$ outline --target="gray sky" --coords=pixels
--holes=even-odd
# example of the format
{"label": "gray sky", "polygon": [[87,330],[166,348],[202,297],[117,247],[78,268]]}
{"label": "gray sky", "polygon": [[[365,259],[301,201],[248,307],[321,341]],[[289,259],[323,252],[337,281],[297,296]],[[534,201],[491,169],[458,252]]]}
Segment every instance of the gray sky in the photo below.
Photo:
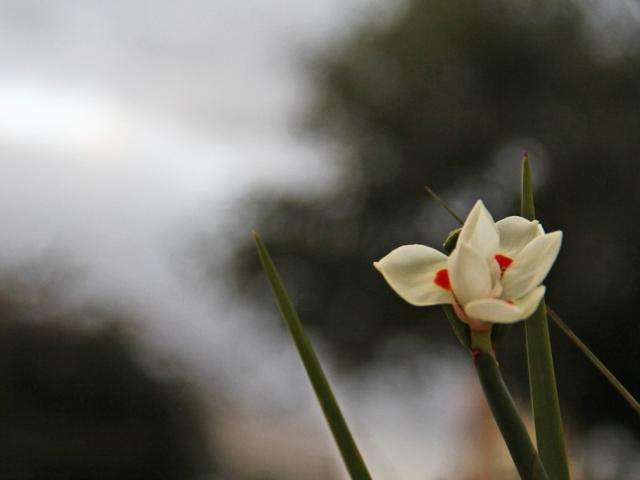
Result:
{"label": "gray sky", "polygon": [[[233,201],[255,186],[321,188],[331,183],[331,145],[317,145],[297,135],[296,120],[307,104],[309,88],[301,67],[306,54],[339,42],[359,20],[383,15],[399,1],[334,0],[298,1],[275,0],[111,1],[92,0],[70,1],[13,0],[0,2],[0,217],[5,230],[0,231],[0,261],[10,264],[55,253],[90,270],[78,293],[118,296],[148,315],[140,331],[149,346],[178,353],[202,382],[223,371],[228,389],[241,407],[252,408],[264,403],[297,414],[302,424],[311,412],[310,432],[321,432],[329,453],[336,457],[302,370],[289,343],[283,343],[275,330],[257,331],[250,312],[224,302],[213,290],[189,282],[175,257],[202,231],[214,231],[233,211]],[[439,363],[416,359],[425,375],[423,385],[393,367],[379,367],[376,377],[338,383],[337,390],[378,478],[424,479],[424,472],[450,474],[470,440],[461,438],[460,409],[473,410],[478,405],[468,403],[469,371],[462,354]],[[593,31],[608,31],[611,10],[601,6],[602,15],[594,16]],[[636,21],[640,11],[632,0],[617,2]],[[612,37],[607,53],[615,52],[620,42]],[[322,356],[330,372],[332,362]]]}
{"label": "gray sky", "polygon": [[[254,186],[321,188],[331,182],[330,146],[321,146],[299,136],[295,124],[306,105],[308,88],[301,66],[305,55],[339,41],[356,21],[380,11],[373,2],[328,0],[291,2],[285,0],[160,2],[87,0],[81,2],[16,0],[0,2],[0,217],[5,228],[0,233],[0,261],[12,264],[54,254],[71,264],[89,267],[77,291],[78,295],[108,295],[145,312],[145,323],[138,327],[144,342],[153,348],[176,353],[192,367],[194,377],[203,381],[222,374],[239,407],[251,409],[267,403],[283,412],[296,412],[303,431],[321,433],[327,454],[337,459],[303,372],[288,341],[283,343],[276,330],[257,331],[250,312],[224,302],[209,288],[189,282],[175,254],[186,250],[199,231],[213,231],[233,212],[233,202]],[[409,380],[387,369],[382,383],[369,379],[336,385],[367,453],[376,458],[383,449],[387,456],[371,462],[386,477],[420,478],[428,465],[446,465],[446,443],[434,438],[425,440],[422,429],[430,421],[448,439],[457,427],[448,427],[444,398],[466,381],[463,374],[437,394],[425,392],[427,385],[411,385]],[[429,405],[440,413],[437,422],[425,418],[416,425],[413,417]],[[424,455],[408,447],[421,445],[430,441],[430,454]],[[400,462],[405,469],[388,468]],[[351,405],[360,407],[356,416]]]}
{"label": "gray sky", "polygon": [[182,229],[209,228],[229,212],[229,202],[257,184],[283,189],[295,183],[322,184],[331,178],[323,150],[296,135],[295,119],[305,104],[306,88],[299,66],[300,53],[340,36],[364,2],[360,0],[308,2],[258,1],[254,2],[208,1],[178,2],[47,2],[22,0],[0,3],[0,161],[3,167],[0,179],[0,214],[7,229],[0,233],[3,248],[0,257],[16,259],[52,250],[69,251],[81,262],[90,264],[101,277],[125,286],[159,280],[167,246],[190,240]]}

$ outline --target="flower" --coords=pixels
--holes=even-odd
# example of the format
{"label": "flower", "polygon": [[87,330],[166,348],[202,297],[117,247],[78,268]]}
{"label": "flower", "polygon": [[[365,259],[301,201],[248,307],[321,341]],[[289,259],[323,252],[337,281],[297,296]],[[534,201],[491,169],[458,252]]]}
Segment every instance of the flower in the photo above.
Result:
{"label": "flower", "polygon": [[511,216],[495,222],[481,200],[478,200],[469,214],[460,232],[456,247],[449,257],[437,250],[423,245],[407,245],[399,247],[374,264],[394,291],[407,302],[416,306],[451,304],[460,319],[468,324],[472,330],[485,330],[491,327],[488,323],[513,323],[528,318],[536,309],[545,294],[545,288],[542,284],[557,256],[562,240],[562,231],[545,233],[540,224],[518,216]]}

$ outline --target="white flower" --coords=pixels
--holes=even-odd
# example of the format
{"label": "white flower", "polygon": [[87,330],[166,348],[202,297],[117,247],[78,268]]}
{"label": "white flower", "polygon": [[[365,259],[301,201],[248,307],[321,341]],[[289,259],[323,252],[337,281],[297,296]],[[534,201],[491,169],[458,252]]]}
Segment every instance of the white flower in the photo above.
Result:
{"label": "white flower", "polygon": [[433,248],[421,245],[406,245],[398,248],[373,265],[378,269],[395,292],[410,304],[421,306],[441,304],[452,304],[458,316],[477,331],[490,327],[483,322],[498,323],[511,323],[528,318],[536,309],[545,293],[545,287],[541,284],[556,259],[562,240],[562,232],[558,231],[546,234],[538,222],[513,215],[495,223],[482,201],[478,200],[465,221],[459,236],[456,247],[449,257]]}

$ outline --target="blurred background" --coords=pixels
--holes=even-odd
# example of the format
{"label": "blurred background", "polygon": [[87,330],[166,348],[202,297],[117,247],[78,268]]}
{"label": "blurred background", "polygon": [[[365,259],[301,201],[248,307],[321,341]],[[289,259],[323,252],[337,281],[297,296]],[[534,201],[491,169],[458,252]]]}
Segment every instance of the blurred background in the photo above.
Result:
{"label": "blurred background", "polygon": [[[634,0],[385,0],[123,2],[10,0],[0,2],[0,403],[0,479],[135,479],[344,480],[346,474],[258,265],[249,231],[260,230],[300,311],[375,479],[514,479],[517,475],[486,407],[469,360],[439,309],[416,309],[399,300],[371,267],[372,262],[403,243],[439,244],[457,223],[423,193],[428,183],[463,216],[480,196],[497,219],[518,212],[520,156],[527,150],[532,160],[539,216],[547,230],[563,229],[565,245],[548,281],[548,301],[637,396],[640,373],[640,168],[640,5]],[[558,330],[551,325],[559,386],[575,479],[640,479],[640,421]],[[517,325],[500,345],[499,358],[524,413],[529,411],[522,327]]]}

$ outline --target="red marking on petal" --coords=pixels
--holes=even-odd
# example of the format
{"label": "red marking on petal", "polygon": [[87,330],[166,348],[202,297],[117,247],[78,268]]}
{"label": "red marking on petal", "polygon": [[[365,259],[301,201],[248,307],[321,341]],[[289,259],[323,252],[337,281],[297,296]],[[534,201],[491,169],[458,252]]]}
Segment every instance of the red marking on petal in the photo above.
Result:
{"label": "red marking on petal", "polygon": [[505,300],[506,303],[513,305],[515,303],[511,300]]}
{"label": "red marking on petal", "polygon": [[478,356],[482,354],[482,352],[480,349],[476,348],[472,348],[471,350],[471,354],[474,362],[476,361]]}
{"label": "red marking on petal", "polygon": [[512,264],[513,260],[513,259],[507,256],[500,254],[496,254],[495,256],[495,260],[496,260],[500,268],[501,272],[503,272]]}
{"label": "red marking on petal", "polygon": [[446,290],[451,291],[452,289],[447,269],[442,269],[436,272],[433,282],[438,286]]}

